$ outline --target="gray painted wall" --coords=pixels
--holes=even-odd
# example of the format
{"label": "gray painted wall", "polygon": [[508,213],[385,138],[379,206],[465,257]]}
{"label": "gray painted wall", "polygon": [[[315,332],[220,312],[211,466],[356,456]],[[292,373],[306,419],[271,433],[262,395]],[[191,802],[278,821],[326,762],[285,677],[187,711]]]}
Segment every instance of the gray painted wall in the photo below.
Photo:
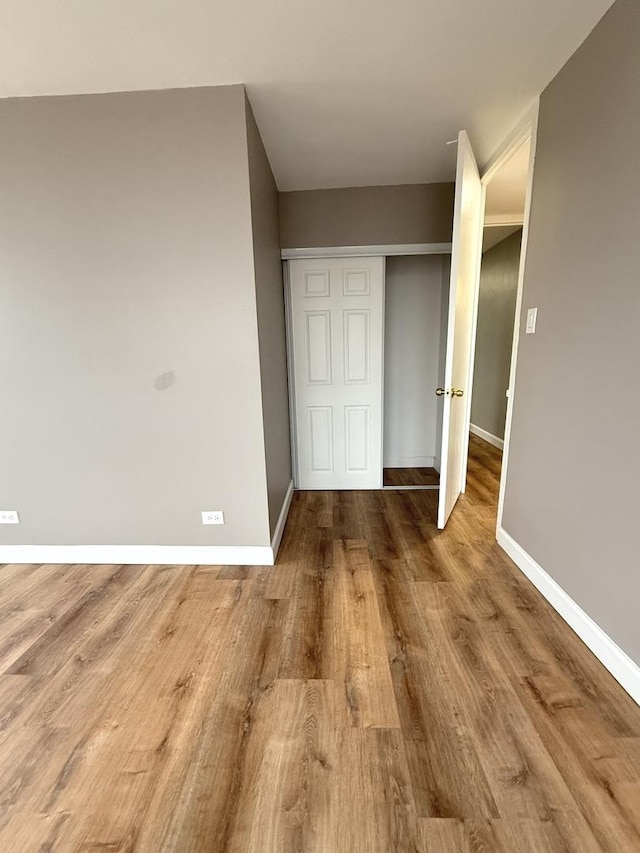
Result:
{"label": "gray painted wall", "polygon": [[454,183],[433,183],[426,184],[283,192],[279,194],[281,247],[286,248],[322,247],[452,242],[454,190]]}
{"label": "gray painted wall", "polygon": [[[512,434],[503,527],[634,660],[640,664],[638,514],[640,396],[637,392],[640,361],[640,169],[637,162],[640,137],[640,4],[635,0],[619,0],[542,95],[523,302]],[[524,336],[526,308],[539,307],[537,334]]]}
{"label": "gray painted wall", "polygon": [[273,535],[292,476],[286,353],[284,294],[278,223],[278,194],[272,171],[250,106],[247,101],[247,126],[253,243],[255,275],[264,436],[270,530]]}
{"label": "gray painted wall", "polygon": [[[241,86],[0,101],[2,144],[0,151],[0,385],[2,396],[0,427],[0,507],[20,510],[22,524],[0,528],[2,544],[171,544],[266,545],[270,541],[267,505],[244,91]],[[202,527],[200,515],[202,509],[223,509],[226,526]]]}
{"label": "gray painted wall", "polygon": [[385,303],[384,467],[407,467],[431,465],[436,454],[437,420],[437,398],[434,392],[438,382],[441,327],[441,309],[443,273],[443,255],[389,257],[386,262]]}
{"label": "gray painted wall", "polygon": [[508,388],[511,359],[522,232],[520,228],[517,232],[484,253],[482,258],[479,297],[471,414],[471,423],[501,439],[504,437],[507,402],[506,393]]}

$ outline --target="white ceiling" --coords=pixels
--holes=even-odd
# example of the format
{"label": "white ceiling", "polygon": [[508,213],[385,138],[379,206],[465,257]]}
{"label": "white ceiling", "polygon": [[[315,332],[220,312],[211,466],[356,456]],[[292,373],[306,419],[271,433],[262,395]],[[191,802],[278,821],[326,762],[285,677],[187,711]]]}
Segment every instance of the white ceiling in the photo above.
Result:
{"label": "white ceiling", "polygon": [[[524,217],[530,154],[530,141],[526,141],[499,170],[487,185],[485,204],[485,227],[483,233],[483,253],[496,245],[521,228]],[[492,219],[509,224],[490,224]]]}
{"label": "white ceiling", "polygon": [[485,210],[485,217],[498,216],[502,217],[507,216],[523,218],[524,214],[528,174],[530,150],[530,144],[527,140],[503,166],[487,186]]}
{"label": "white ceiling", "polygon": [[0,21],[0,97],[246,83],[280,189],[289,189],[451,180],[454,173],[454,146],[444,147],[460,128],[467,128],[482,163],[595,25],[612,0],[292,0],[20,0],[3,0]]}

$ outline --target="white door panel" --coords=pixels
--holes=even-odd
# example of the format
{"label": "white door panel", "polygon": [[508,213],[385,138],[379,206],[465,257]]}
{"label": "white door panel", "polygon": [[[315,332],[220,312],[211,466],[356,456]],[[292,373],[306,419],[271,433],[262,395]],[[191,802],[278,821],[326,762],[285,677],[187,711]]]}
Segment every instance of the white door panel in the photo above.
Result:
{"label": "white door panel", "polygon": [[382,484],[382,415],[384,258],[344,258],[330,259],[291,260],[289,267],[293,367],[297,453],[297,487],[301,489],[341,489],[380,488]]}
{"label": "white door panel", "polygon": [[444,527],[459,496],[465,487],[468,450],[473,350],[483,224],[483,191],[475,158],[466,131],[461,131],[458,138],[458,156],[455,197],[451,275],[444,386],[445,390],[438,517],[438,528]]}

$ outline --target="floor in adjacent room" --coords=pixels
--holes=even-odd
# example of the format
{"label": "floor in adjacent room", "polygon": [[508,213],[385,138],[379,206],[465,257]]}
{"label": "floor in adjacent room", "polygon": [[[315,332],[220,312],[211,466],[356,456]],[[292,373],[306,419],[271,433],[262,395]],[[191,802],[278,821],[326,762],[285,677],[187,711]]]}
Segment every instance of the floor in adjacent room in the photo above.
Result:
{"label": "floor in adjacent room", "polygon": [[443,534],[435,530],[436,491],[297,492],[276,568],[84,566],[5,566],[0,571],[0,851],[89,851],[249,851],[335,853],[576,851],[640,852],[640,710],[495,544],[494,531],[500,452],[473,436],[469,486]]}
{"label": "floor in adjacent room", "polygon": [[383,473],[383,486],[388,487],[419,486],[429,486],[433,487],[439,485],[439,473],[434,467],[412,467],[410,468],[384,468]]}

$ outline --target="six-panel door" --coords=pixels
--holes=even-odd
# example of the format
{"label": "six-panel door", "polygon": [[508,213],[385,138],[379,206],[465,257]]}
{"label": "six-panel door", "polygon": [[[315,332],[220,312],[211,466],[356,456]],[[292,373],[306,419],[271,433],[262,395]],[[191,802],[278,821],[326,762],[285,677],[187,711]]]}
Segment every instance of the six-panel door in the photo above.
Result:
{"label": "six-panel door", "polygon": [[363,258],[295,260],[290,262],[292,344],[297,455],[297,489],[351,489],[382,488],[382,407],[384,258]]}

